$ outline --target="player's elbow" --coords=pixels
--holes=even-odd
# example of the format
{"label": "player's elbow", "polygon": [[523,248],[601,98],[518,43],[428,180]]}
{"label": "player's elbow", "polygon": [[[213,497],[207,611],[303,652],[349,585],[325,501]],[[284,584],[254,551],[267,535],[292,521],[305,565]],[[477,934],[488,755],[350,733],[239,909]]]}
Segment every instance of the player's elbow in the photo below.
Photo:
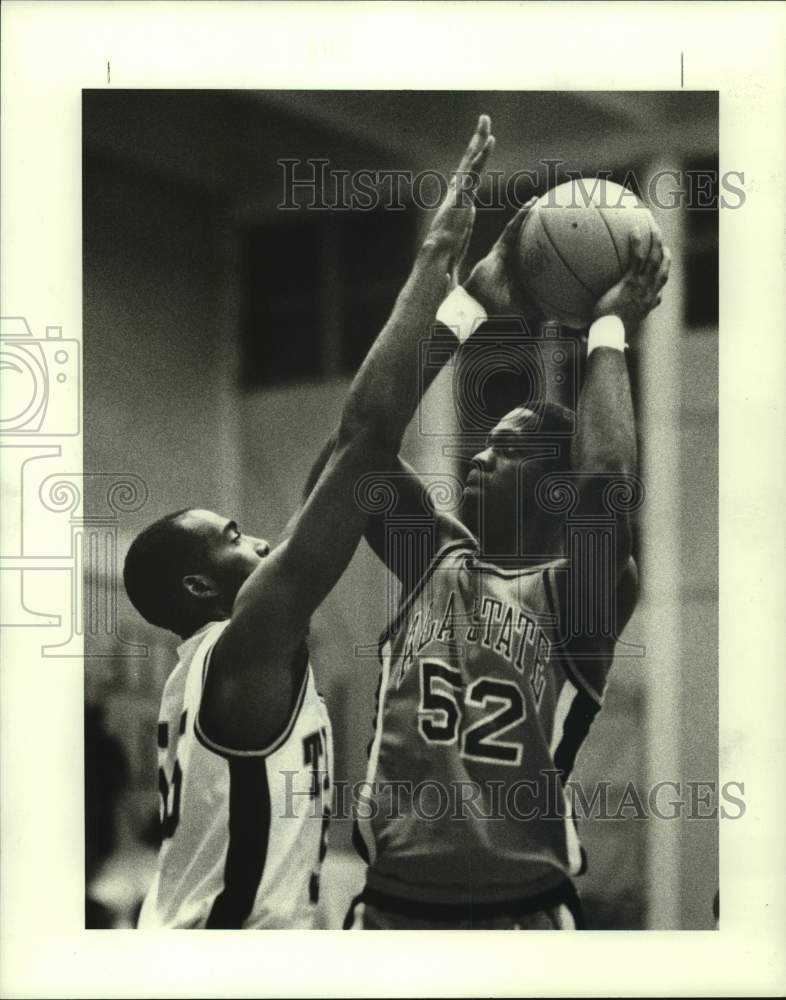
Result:
{"label": "player's elbow", "polygon": [[391,419],[392,409],[381,395],[371,400],[348,400],[343,412],[337,434],[337,447],[343,447],[359,441],[366,442],[377,450],[398,452],[401,436],[395,420]]}

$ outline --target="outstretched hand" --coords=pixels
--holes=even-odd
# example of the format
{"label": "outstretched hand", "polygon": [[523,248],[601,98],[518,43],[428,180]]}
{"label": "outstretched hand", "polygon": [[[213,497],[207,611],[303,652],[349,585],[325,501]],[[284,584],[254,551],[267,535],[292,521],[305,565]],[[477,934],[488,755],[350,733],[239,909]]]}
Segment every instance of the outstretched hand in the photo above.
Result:
{"label": "outstretched hand", "polygon": [[633,330],[648,313],[661,303],[661,292],[668,279],[671,257],[669,250],[663,246],[661,234],[657,227],[653,230],[649,251],[646,255],[643,250],[641,233],[638,227],[630,236],[630,264],[622,279],[599,299],[594,310],[593,319],[608,315],[619,316],[627,330]]}
{"label": "outstretched hand", "polygon": [[517,273],[518,266],[517,241],[522,226],[537,200],[534,196],[512,218],[488,254],[476,264],[464,285],[465,289],[483,306],[489,316],[496,317],[523,314],[526,310],[526,303]]}
{"label": "outstretched hand", "polygon": [[423,247],[447,248],[450,254],[450,268],[454,273],[465,254],[471,235],[475,214],[474,198],[480,181],[481,173],[494,147],[495,139],[490,133],[491,123],[488,115],[481,115],[474,133],[448,186],[446,197],[435,214]]}

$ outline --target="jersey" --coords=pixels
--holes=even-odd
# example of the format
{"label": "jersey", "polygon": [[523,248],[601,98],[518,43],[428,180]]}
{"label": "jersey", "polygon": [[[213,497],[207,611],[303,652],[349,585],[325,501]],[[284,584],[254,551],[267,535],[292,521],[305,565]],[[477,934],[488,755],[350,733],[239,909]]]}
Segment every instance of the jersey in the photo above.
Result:
{"label": "jersey", "polygon": [[373,892],[434,904],[492,903],[538,895],[583,870],[583,858],[564,783],[601,703],[607,668],[593,667],[593,687],[571,659],[560,634],[556,582],[557,564],[507,571],[479,559],[472,538],[453,541],[442,548],[380,642],[382,666],[374,737],[370,747],[366,807],[358,819],[356,843],[368,862],[367,888]]}
{"label": "jersey", "polygon": [[201,695],[212,648],[228,622],[219,622],[205,627],[178,647],[179,660],[164,689],[158,726],[159,779],[162,842],[156,875],[143,904],[138,925],[142,928],[308,928],[313,925],[319,889],[319,869],[326,850],[332,791],[332,753],[331,728],[324,702],[317,693],[310,664],[306,666],[302,687],[287,727],[273,744],[257,752],[231,752],[211,742],[199,729],[198,718]]}

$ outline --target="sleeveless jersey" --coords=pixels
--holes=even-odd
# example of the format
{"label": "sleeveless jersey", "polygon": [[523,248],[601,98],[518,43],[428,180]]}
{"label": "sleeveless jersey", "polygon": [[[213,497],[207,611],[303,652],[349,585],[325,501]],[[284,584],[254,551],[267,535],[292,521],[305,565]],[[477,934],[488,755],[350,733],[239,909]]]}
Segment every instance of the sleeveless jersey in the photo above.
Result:
{"label": "sleeveless jersey", "polygon": [[319,888],[319,869],[325,853],[332,792],[332,748],[330,723],[324,703],[316,690],[311,666],[307,665],[300,694],[285,732],[266,750],[244,753],[229,751],[214,744],[198,730],[198,710],[210,652],[228,622],[219,622],[205,627],[178,647],[179,661],[164,688],[158,730],[162,844],[155,878],[142,906],[139,928],[310,928],[313,924]]}
{"label": "sleeveless jersey", "polygon": [[583,858],[564,785],[579,746],[600,706],[608,666],[592,673],[602,690],[594,689],[571,660],[559,635],[555,564],[523,570],[504,570],[478,559],[473,538],[453,541],[441,549],[381,640],[382,665],[375,732],[370,751],[366,802],[359,807],[356,843],[369,864],[367,884],[371,890],[427,903],[499,902],[534,895],[560,883],[583,869]]}

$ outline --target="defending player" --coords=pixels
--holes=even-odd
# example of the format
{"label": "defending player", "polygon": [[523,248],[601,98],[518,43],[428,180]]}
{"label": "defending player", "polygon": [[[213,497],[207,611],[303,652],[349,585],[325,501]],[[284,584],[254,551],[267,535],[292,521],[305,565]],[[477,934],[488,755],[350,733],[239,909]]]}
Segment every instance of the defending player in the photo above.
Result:
{"label": "defending player", "polygon": [[129,598],[148,621],[180,634],[179,661],[165,687],[158,730],[163,840],[157,874],[141,911],[139,927],[307,927],[312,925],[330,806],[331,729],[309,665],[306,641],[309,619],[347,566],[364,528],[366,516],[353,499],[356,482],[367,473],[390,467],[419,400],[417,343],[430,328],[446,290],[446,277],[466,244],[474,215],[470,193],[493,146],[488,117],[483,116],[460,164],[458,174],[432,224],[390,318],[351,385],[335,442],[320,476],[281,544],[272,550],[264,540],[242,534],[234,521],[204,510],[183,510],[149,527],[131,545],[123,574]]}
{"label": "defending player", "polygon": [[[369,864],[365,890],[348,915],[347,926],[368,928],[491,927],[565,929],[582,926],[581,910],[571,878],[582,870],[583,859],[562,783],[570,773],[576,753],[600,707],[617,635],[631,615],[637,596],[637,573],[631,554],[631,530],[625,504],[609,503],[614,483],[630,490],[636,467],[636,440],[624,341],[657,303],[668,276],[669,256],[656,232],[645,257],[638,234],[632,238],[630,271],[597,304],[589,335],[586,374],[569,449],[563,444],[575,417],[565,408],[536,401],[511,411],[489,434],[486,449],[475,456],[463,499],[462,520],[435,514],[436,551],[427,566],[394,563],[381,518],[368,523],[367,540],[403,581],[400,609],[381,642],[382,673],[367,777],[373,800],[358,824],[358,847]],[[462,288],[449,295],[437,316],[464,341],[479,320],[518,312],[513,270],[516,236],[528,210],[526,205]],[[388,480],[397,497],[396,517],[423,511],[424,484],[400,459]],[[565,552],[565,496],[573,500],[573,514],[604,522],[592,545]]]}

